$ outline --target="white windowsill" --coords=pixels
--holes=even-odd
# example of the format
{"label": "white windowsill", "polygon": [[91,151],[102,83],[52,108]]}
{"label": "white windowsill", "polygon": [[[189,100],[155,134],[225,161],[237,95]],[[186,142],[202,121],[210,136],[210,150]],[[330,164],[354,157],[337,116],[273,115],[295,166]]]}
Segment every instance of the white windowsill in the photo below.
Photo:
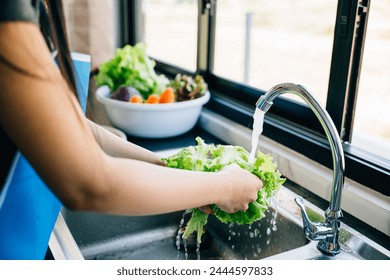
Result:
{"label": "white windowsill", "polygon": [[[324,199],[329,200],[332,177],[332,171],[316,162],[264,136],[260,136],[259,145],[258,147],[262,152],[271,154],[275,160],[282,175],[319,196]],[[342,209],[380,231],[390,236],[390,197],[387,197],[350,179],[346,178],[342,198]],[[208,110],[204,108],[198,122],[199,126],[211,134],[219,138],[232,145],[241,145],[249,151],[251,148],[251,136],[252,130],[236,123],[222,116]]]}

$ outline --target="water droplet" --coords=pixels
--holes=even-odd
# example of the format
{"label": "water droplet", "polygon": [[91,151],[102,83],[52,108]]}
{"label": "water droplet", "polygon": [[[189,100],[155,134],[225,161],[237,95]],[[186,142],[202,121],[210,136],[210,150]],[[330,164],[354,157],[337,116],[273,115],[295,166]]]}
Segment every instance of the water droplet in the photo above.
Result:
{"label": "water droplet", "polygon": [[200,260],[200,242],[197,242],[196,255],[197,253],[197,260]]}
{"label": "water droplet", "polygon": [[185,222],[185,215],[189,212],[185,211],[184,211],[182,215],[182,217],[179,224],[179,228],[177,233],[176,240],[175,244],[177,249],[177,259],[179,259],[179,255],[181,240],[181,236],[184,232],[185,228],[183,226]]}
{"label": "water droplet", "polygon": [[271,231],[271,229],[269,228],[267,228],[267,233],[266,231],[267,235],[270,235]]}
{"label": "water droplet", "polygon": [[188,258],[188,254],[187,243],[186,239],[183,239],[183,244],[184,242],[183,246],[184,244],[185,257],[186,261]]}

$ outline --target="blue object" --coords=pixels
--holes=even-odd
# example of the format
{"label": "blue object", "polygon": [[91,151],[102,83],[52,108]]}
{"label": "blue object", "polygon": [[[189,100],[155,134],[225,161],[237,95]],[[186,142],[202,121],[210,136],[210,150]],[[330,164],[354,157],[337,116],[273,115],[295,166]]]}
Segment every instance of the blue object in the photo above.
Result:
{"label": "blue object", "polygon": [[88,92],[89,81],[90,69],[90,56],[88,55],[72,52],[71,56],[73,60],[74,66],[75,72],[76,70],[76,84],[78,96],[81,106],[84,112],[85,112],[86,108]]}
{"label": "blue object", "polygon": [[[4,186],[0,194],[0,259],[16,259],[35,260],[44,259],[48,246],[49,239],[60,210],[62,206],[60,201],[57,198],[45,184],[24,156],[18,151],[15,156]],[[76,53],[72,53],[72,57],[76,73],[76,84],[80,102],[83,109],[85,112],[87,100],[90,68],[90,56]]]}

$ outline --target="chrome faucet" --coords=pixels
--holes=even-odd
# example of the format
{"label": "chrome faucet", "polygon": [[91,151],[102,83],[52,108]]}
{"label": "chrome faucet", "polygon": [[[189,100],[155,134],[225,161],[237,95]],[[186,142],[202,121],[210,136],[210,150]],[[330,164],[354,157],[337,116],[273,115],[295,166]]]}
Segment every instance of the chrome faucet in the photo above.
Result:
{"label": "chrome faucet", "polygon": [[344,181],[344,175],[345,165],[342,144],[334,124],[328,113],[317,100],[314,95],[310,93],[307,89],[300,85],[291,83],[284,83],[275,86],[262,95],[256,103],[257,108],[265,112],[267,112],[272,105],[275,98],[284,93],[292,93],[302,98],[312,110],[320,122],[329,141],[332,154],[333,164],[333,177],[332,188],[329,206],[325,213],[325,221],[322,223],[313,223],[308,217],[301,196],[294,199],[301,210],[305,236],[311,240],[320,240],[317,247],[321,252],[332,255],[337,255],[340,251],[339,236],[340,220],[343,215],[341,209],[341,197]]}

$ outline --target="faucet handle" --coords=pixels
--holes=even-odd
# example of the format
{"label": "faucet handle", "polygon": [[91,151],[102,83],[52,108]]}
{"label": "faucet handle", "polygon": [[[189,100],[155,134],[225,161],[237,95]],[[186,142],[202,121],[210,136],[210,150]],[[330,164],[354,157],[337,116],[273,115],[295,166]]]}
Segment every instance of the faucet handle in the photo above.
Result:
{"label": "faucet handle", "polygon": [[302,218],[305,236],[310,240],[321,240],[325,239],[325,238],[333,235],[333,231],[331,226],[326,223],[322,223],[312,222],[309,218],[306,211],[303,199],[302,197],[296,197],[295,200],[296,204],[300,207]]}

